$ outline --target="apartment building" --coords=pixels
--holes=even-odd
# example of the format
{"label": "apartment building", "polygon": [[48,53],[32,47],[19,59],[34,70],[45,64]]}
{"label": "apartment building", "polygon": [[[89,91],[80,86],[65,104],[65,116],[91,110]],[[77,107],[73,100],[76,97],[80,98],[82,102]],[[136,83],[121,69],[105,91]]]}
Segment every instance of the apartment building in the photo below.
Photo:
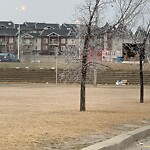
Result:
{"label": "apartment building", "polygon": [[[60,25],[56,23],[45,23],[29,22],[25,22],[21,24],[16,24],[11,21],[0,21],[0,52],[13,52],[17,54],[18,44],[20,49],[20,54],[31,54],[38,53],[42,55],[54,55],[56,51],[61,55],[66,49],[78,49],[80,55],[82,52],[84,40],[84,34],[82,30],[80,25],[73,24],[69,24],[63,23],[65,24]],[[110,31],[111,27],[107,22],[103,27],[97,29],[98,38],[97,51],[97,56],[100,61],[114,61],[118,57],[120,57],[124,55],[123,48],[124,43],[134,43],[135,41],[134,37],[141,34],[145,34],[142,28],[139,28],[133,37],[133,33],[121,24],[117,27]],[[146,53],[150,53],[149,50],[150,37],[146,44],[147,49]],[[143,36],[139,36],[139,43],[142,37]]]}

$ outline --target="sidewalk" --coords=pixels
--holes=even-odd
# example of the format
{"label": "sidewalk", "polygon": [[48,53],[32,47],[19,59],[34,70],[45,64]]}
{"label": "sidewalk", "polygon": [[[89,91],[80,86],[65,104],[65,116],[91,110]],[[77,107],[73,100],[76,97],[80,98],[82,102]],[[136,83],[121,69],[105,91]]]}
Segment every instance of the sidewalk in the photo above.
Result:
{"label": "sidewalk", "polygon": [[147,137],[138,141],[137,141],[125,149],[126,150],[150,150],[150,136],[148,137]]}
{"label": "sidewalk", "polygon": [[118,150],[125,149],[125,148],[138,140],[142,139],[146,137],[150,136],[150,125],[137,129],[136,130],[125,133],[110,139],[103,142],[98,143],[82,149],[80,150]]}

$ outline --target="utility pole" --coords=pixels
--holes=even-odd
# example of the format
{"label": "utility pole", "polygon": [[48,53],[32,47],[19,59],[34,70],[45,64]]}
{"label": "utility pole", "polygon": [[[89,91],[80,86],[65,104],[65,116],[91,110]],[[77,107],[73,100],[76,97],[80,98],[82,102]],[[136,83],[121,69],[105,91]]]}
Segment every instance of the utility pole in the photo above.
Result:
{"label": "utility pole", "polygon": [[17,57],[19,61],[20,58],[20,24],[19,22],[18,31],[18,54]]}

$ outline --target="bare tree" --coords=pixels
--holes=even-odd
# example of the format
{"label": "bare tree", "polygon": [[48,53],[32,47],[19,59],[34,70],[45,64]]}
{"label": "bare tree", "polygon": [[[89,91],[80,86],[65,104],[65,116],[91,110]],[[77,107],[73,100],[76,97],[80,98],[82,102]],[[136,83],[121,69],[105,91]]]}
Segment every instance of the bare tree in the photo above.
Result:
{"label": "bare tree", "polygon": [[[136,20],[138,15],[141,14],[145,7],[147,1],[149,0],[127,0],[129,1],[123,0],[114,0],[110,1],[102,0],[86,0],[84,5],[81,7],[80,8],[80,16],[82,13],[82,22],[84,22],[86,29],[85,28],[84,44],[82,53],[82,57],[81,76],[81,82],[80,101],[80,111],[84,111],[86,110],[85,99],[85,86],[87,74],[87,68],[89,64],[87,60],[87,58],[89,47],[91,47],[93,40],[93,36],[95,41],[95,37],[98,30],[97,25],[98,19],[100,19],[100,16],[106,8],[112,6],[114,9],[115,14],[117,18],[117,20],[115,17],[115,21],[112,21],[112,24],[110,29],[109,27],[109,32],[111,32],[118,24],[123,23],[125,26],[125,24],[129,26],[129,25],[133,24],[133,20],[137,21]],[[117,10],[117,14],[116,12]]]}
{"label": "bare tree", "polygon": [[[78,44],[77,42],[75,47],[66,47],[66,60],[68,63],[65,69],[61,75],[61,79],[65,81],[66,80],[70,82],[74,81],[75,82],[81,83],[80,94],[80,111],[86,111],[86,93],[85,86],[88,80],[91,81],[94,75],[95,76],[94,80],[96,85],[96,72],[97,66],[102,66],[99,70],[104,70],[109,67],[102,63],[97,65],[96,57],[97,53],[96,54],[97,50],[104,47],[103,39],[102,35],[106,34],[108,47],[111,46],[111,41],[109,44],[109,38],[112,39],[112,34],[123,34],[125,31],[127,34],[131,34],[132,39],[138,39],[134,36],[130,30],[136,30],[137,26],[136,25],[141,23],[138,18],[145,12],[148,1],[149,0],[94,0],[85,0],[85,4],[78,6],[78,20],[80,20],[80,24],[76,30],[77,35],[76,40],[80,42]],[[145,48],[144,42],[148,37],[149,33],[148,29],[145,37],[141,37],[143,41],[141,42],[144,48],[140,47],[139,50],[139,55]],[[89,61],[89,53],[91,49],[94,51],[93,61]],[[93,75],[90,69],[89,69],[91,65],[95,73]],[[141,55],[143,58],[143,53]],[[137,42],[133,42],[134,44]],[[140,75],[142,76],[142,72]],[[142,87],[141,90],[142,92]],[[142,98],[142,93],[141,96]]]}
{"label": "bare tree", "polygon": [[[133,25],[133,21],[136,21],[138,17],[139,14],[141,14],[145,7],[147,0],[127,0],[129,1],[123,0],[115,0],[111,1],[101,0],[87,0],[85,5],[81,8],[81,12],[83,13],[82,20],[85,23],[86,27],[85,37],[83,49],[82,54],[82,59],[81,78],[81,82],[80,101],[80,111],[84,111],[86,110],[85,101],[85,87],[87,71],[88,64],[87,59],[88,50],[91,45],[91,42],[93,38],[94,35],[95,37],[95,28],[97,31],[97,24],[99,15],[96,13],[98,13],[101,15],[103,13],[104,9],[111,7],[110,6],[114,7],[115,12],[117,19],[117,20],[111,22],[113,22],[109,31],[110,33],[118,24],[123,23],[125,26],[125,24],[129,26]],[[117,9],[117,14],[116,12]]]}
{"label": "bare tree", "polygon": [[[143,72],[143,63],[145,59],[145,54],[146,44],[148,40],[150,33],[150,21],[149,23],[146,30],[143,31],[145,32],[141,35],[142,34],[138,35],[140,34],[135,35],[135,41],[136,39],[135,43],[136,42],[138,54],[139,54],[140,68],[140,103],[144,103],[144,87]],[[138,40],[138,43],[137,41]]]}

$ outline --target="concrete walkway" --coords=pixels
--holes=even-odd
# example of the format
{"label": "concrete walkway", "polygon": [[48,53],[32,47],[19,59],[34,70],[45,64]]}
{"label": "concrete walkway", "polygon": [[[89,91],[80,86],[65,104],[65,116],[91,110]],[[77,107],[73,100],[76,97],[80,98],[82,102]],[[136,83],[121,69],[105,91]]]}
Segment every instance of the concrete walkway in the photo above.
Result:
{"label": "concrete walkway", "polygon": [[137,129],[136,130],[125,133],[110,139],[103,142],[97,143],[88,147],[81,149],[82,150],[121,150],[125,149],[125,148],[138,140],[142,139],[146,137],[150,136],[150,125]]}
{"label": "concrete walkway", "polygon": [[124,150],[150,150],[150,136],[148,137],[147,137],[138,141],[137,141],[128,147],[126,147],[128,148]]}

